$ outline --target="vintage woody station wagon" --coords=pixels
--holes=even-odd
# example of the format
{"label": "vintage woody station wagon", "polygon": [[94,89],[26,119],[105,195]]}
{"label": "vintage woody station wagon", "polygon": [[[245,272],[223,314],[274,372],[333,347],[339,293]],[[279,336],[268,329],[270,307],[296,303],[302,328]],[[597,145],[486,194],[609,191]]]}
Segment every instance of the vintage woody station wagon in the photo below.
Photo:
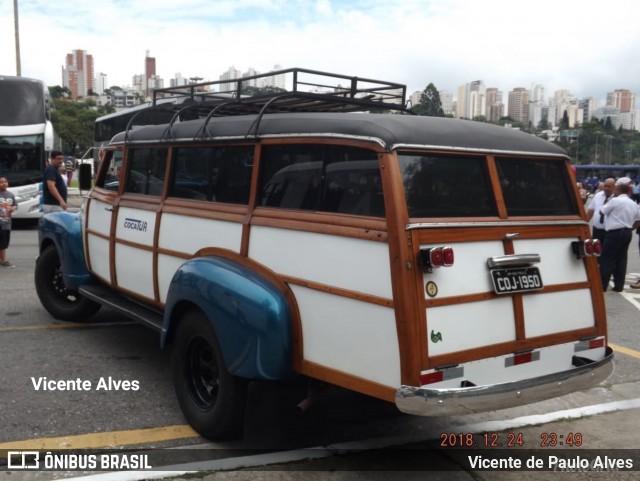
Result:
{"label": "vintage woody station wagon", "polygon": [[[592,241],[566,153],[553,144],[523,132],[477,122],[411,115],[393,103],[397,89],[404,104],[403,86],[348,79],[350,86],[327,93],[302,92],[296,77],[292,92],[244,97],[239,84],[236,97],[200,99],[193,90],[170,93],[191,97],[169,124],[132,127],[114,137],[105,150],[95,185],[81,214],[55,213],[42,218],[36,277],[37,291],[44,306],[54,317],[84,322],[103,304],[161,331],[162,344],[173,347],[173,373],[177,395],[187,420],[205,437],[225,437],[242,423],[248,381],[306,377],[358,391],[396,404],[401,411],[422,416],[498,409],[536,401],[595,386],[613,371],[612,350],[607,346],[605,309],[596,259],[601,246]],[[294,69],[285,73],[322,75],[345,82],[345,77]],[[370,113],[395,108],[401,113]]]}

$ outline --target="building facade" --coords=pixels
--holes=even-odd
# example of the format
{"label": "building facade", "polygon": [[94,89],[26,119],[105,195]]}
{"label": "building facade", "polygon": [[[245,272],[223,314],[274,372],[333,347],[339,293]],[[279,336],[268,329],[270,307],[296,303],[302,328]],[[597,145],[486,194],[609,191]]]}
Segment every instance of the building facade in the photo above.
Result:
{"label": "building facade", "polygon": [[145,96],[150,96],[153,88],[157,88],[156,61],[155,57],[151,57],[149,50],[147,50],[145,60],[144,91]]}
{"label": "building facade", "polygon": [[96,75],[94,92],[99,95],[102,95],[109,87],[108,83],[107,74],[103,73],[99,73]]}
{"label": "building facade", "polygon": [[634,110],[635,106],[635,95],[631,91],[624,89],[616,89],[615,91],[607,94],[607,106],[619,108],[620,113],[628,113]]}
{"label": "building facade", "polygon": [[503,92],[496,88],[486,88],[486,117],[489,122],[498,122],[500,118],[504,117],[504,113]]}
{"label": "building facade", "polygon": [[529,124],[529,92],[526,88],[518,87],[509,92],[508,110],[508,114],[511,119],[522,124]]}
{"label": "building facade", "polygon": [[446,116],[453,116],[455,113],[454,101],[452,92],[447,90],[440,90],[439,93],[443,111]]}
{"label": "building facade", "polygon": [[236,85],[234,81],[242,78],[242,74],[241,71],[233,66],[230,66],[228,70],[220,75],[219,78],[220,81],[229,81],[229,83],[222,83],[218,86],[219,92],[229,92],[235,89]]}
{"label": "building facade", "polygon": [[486,86],[482,80],[477,80],[470,83],[458,87],[458,92],[456,112],[456,117],[461,118],[472,119],[478,117],[486,117]]}
{"label": "building facade", "polygon": [[89,93],[94,91],[94,63],[92,55],[83,50],[74,50],[66,55],[65,64],[62,69],[62,85],[70,90],[72,99],[77,99],[82,97],[86,97]]}

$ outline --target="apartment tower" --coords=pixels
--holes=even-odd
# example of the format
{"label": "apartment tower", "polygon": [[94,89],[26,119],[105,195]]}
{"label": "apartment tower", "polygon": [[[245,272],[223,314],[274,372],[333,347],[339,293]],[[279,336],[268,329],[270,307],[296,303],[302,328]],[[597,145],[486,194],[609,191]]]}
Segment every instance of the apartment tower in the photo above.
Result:
{"label": "apartment tower", "polygon": [[522,124],[528,124],[529,120],[529,91],[523,87],[518,87],[509,92],[508,109],[508,114],[511,119]]}
{"label": "apartment tower", "polygon": [[76,99],[81,97],[85,97],[94,90],[94,63],[92,55],[83,50],[74,50],[66,56],[65,65],[62,69],[62,84],[70,90],[72,99]]}
{"label": "apartment tower", "polygon": [[621,113],[631,112],[634,108],[635,100],[635,95],[628,90],[624,89],[616,89],[615,91],[607,94],[607,106],[615,107],[619,109]]}
{"label": "apartment tower", "polygon": [[151,53],[147,49],[145,59],[145,67],[144,90],[144,95],[149,96],[151,91],[154,86],[152,83],[156,77],[156,61],[155,57],[152,57],[148,54]]}

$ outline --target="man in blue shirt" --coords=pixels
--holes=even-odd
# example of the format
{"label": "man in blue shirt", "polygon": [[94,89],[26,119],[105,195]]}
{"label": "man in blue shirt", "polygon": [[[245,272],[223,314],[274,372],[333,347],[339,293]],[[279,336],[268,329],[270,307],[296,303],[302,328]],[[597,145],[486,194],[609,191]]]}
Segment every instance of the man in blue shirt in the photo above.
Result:
{"label": "man in blue shirt", "polygon": [[53,150],[50,156],[50,162],[45,169],[43,177],[43,196],[44,202],[43,213],[65,210],[67,209],[67,188],[66,183],[59,171],[60,166],[64,164],[64,156],[62,152]]}

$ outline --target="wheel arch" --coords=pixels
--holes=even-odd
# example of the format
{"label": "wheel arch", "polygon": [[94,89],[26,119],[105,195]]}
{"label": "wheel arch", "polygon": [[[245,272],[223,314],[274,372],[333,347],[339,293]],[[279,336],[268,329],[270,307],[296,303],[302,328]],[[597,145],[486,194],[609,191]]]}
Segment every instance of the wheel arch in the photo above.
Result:
{"label": "wheel arch", "polygon": [[54,246],[58,253],[64,282],[69,289],[77,290],[81,285],[93,283],[94,279],[88,270],[86,265],[82,237],[82,214],[77,212],[72,213],[63,211],[45,214],[39,221],[39,254],[43,253],[47,248]]}
{"label": "wheel arch", "polygon": [[171,344],[177,326],[186,312],[194,307],[202,311],[210,322],[219,340],[227,369],[234,375],[254,379],[285,379],[295,375],[294,362],[298,355],[299,314],[295,299],[289,287],[271,271],[249,259],[224,249],[204,249],[181,265],[172,278],[165,306],[161,342],[163,346]]}

